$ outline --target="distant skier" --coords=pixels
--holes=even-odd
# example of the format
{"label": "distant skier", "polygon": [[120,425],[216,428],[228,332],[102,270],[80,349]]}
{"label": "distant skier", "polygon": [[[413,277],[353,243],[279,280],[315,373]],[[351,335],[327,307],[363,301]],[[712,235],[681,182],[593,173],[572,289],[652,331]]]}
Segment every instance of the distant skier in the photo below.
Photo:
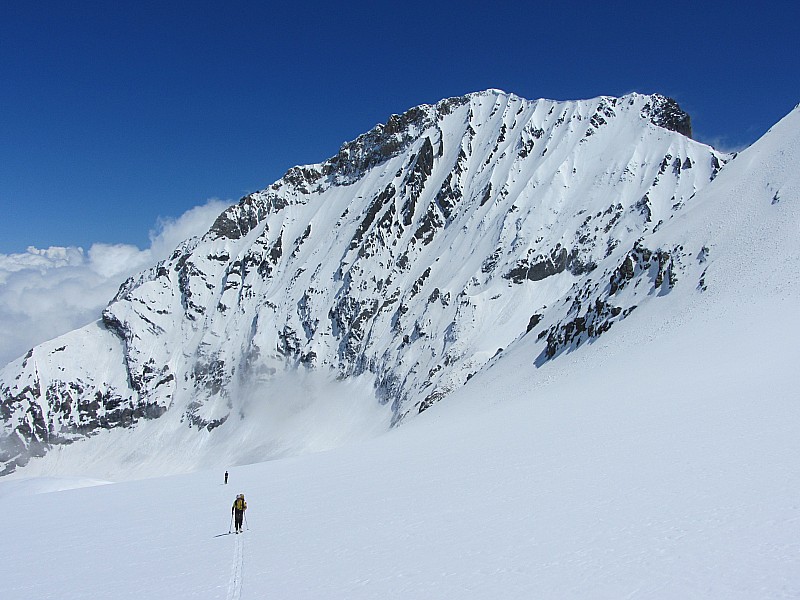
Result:
{"label": "distant skier", "polygon": [[228,482],[228,475],[229,477],[227,470],[224,475],[224,481],[226,485]]}
{"label": "distant skier", "polygon": [[242,524],[247,505],[243,494],[238,494],[232,506],[232,514],[234,517],[235,529],[237,534],[243,530]]}

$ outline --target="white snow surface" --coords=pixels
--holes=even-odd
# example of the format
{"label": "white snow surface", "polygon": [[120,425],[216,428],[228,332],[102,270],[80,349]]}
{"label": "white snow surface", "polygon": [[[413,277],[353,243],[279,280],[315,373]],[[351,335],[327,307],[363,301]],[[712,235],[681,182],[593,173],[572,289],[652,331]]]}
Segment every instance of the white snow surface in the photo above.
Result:
{"label": "white snow surface", "polygon": [[[237,444],[250,445],[258,435],[224,423],[210,443],[187,451],[177,419],[162,418],[72,444],[0,481],[0,512],[4,515],[0,540],[0,594],[4,598],[197,598],[388,599],[672,598],[767,599],[800,597],[800,431],[800,405],[795,378],[800,334],[798,261],[800,257],[800,110],[794,110],[759,141],[728,164],[682,213],[654,233],[708,251],[695,259],[704,270],[705,291],[684,285],[646,303],[601,336],[536,368],[537,340],[524,337],[425,413],[383,434],[387,414],[360,410],[360,393],[370,382],[308,383],[285,418],[293,423],[280,443],[286,454],[308,451],[304,455],[230,468],[230,484],[223,485],[224,461],[241,461]],[[64,488],[108,478],[135,446],[121,436],[154,440],[158,453],[146,455],[141,473],[116,472],[116,479],[183,471],[193,452],[220,456],[212,470],[54,492],[53,479],[22,480],[32,475],[74,477]],[[242,491],[248,502],[246,533],[228,535],[232,500]],[[332,409],[317,386],[353,385],[335,394]]]}

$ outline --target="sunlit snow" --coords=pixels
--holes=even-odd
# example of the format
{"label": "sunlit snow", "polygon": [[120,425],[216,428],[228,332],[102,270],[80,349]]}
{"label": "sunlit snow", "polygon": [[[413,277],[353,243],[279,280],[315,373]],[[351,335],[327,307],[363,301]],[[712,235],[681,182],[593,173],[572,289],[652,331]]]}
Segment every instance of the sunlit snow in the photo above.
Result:
{"label": "sunlit snow", "polygon": [[[537,340],[525,338],[491,361],[464,385],[422,414],[389,431],[387,408],[368,401],[369,381],[281,380],[281,390],[257,390],[261,393],[286,393],[294,408],[281,415],[287,429],[270,433],[289,457],[238,467],[260,434],[246,419],[242,430],[230,420],[192,447],[185,423],[170,416],[72,444],[0,481],[2,524],[0,586],[3,598],[136,598],[449,599],[790,598],[800,597],[800,469],[800,408],[796,385],[800,244],[800,110],[796,109],[760,140],[729,163],[685,211],[651,235],[682,239],[688,247],[703,248],[704,290],[678,285],[669,295],[652,299],[598,338],[536,368]],[[230,534],[230,506],[238,492],[245,493],[249,505],[245,534]],[[187,470],[193,460],[209,468],[186,474],[153,477]],[[86,487],[94,479],[118,483]],[[246,398],[233,410],[249,411]]]}

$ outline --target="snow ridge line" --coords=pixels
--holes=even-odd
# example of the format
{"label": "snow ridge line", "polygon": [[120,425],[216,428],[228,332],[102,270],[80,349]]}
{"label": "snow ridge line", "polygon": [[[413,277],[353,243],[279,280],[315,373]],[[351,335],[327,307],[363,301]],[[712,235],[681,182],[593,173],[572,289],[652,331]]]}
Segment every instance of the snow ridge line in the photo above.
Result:
{"label": "snow ridge line", "polygon": [[243,556],[243,540],[241,535],[235,535],[234,555],[226,600],[240,600],[241,595]]}

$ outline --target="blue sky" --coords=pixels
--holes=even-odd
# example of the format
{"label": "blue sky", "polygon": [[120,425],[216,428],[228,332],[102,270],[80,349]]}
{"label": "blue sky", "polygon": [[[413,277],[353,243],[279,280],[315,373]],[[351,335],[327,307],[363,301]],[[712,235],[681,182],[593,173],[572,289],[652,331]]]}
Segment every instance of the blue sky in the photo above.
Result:
{"label": "blue sky", "polygon": [[96,242],[150,246],[149,234],[160,218],[175,218],[212,198],[234,201],[248,192],[266,187],[293,165],[318,162],[334,154],[342,143],[415,105],[494,86],[527,98],[574,99],[636,91],[670,94],[692,115],[696,138],[727,150],[749,145],[800,101],[800,76],[796,2],[772,1],[759,6],[751,2],[471,2],[202,2],[2,2],[0,24],[0,254],[23,253],[28,246],[90,246]]}

